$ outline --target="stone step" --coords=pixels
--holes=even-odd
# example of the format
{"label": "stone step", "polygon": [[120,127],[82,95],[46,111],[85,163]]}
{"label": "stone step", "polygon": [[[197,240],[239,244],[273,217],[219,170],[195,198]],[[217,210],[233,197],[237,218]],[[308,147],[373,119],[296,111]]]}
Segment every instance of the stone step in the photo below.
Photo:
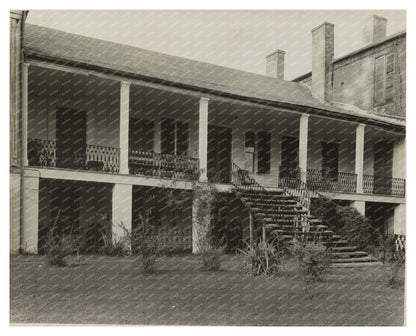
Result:
{"label": "stone step", "polygon": [[375,262],[379,261],[374,257],[370,256],[367,256],[365,257],[349,258],[331,259],[331,263],[335,264],[340,263],[368,263]]}
{"label": "stone step", "polygon": [[375,261],[371,262],[347,262],[331,263],[330,267],[337,268],[345,268],[362,267],[362,268],[378,266],[382,265],[382,262],[378,261]]}
{"label": "stone step", "polygon": [[357,251],[358,247],[354,246],[346,246],[344,247],[332,247],[332,249],[334,253],[339,252],[353,252]]}
{"label": "stone step", "polygon": [[368,253],[363,251],[356,251],[352,252],[336,252],[332,253],[333,259],[353,258],[360,257],[364,257],[368,256]]}

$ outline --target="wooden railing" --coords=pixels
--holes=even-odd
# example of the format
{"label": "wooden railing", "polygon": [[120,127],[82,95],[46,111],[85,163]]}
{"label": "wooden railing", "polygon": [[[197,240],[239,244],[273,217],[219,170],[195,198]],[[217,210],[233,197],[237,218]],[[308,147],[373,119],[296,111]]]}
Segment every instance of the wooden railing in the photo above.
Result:
{"label": "wooden railing", "polygon": [[363,192],[369,194],[375,194],[395,196],[401,197],[405,197],[405,179],[397,178],[390,178],[381,176],[365,175],[363,177]]}
{"label": "wooden railing", "polygon": [[[233,162],[232,165],[232,184],[241,190],[253,192],[259,192],[267,194],[267,190],[262,186],[254,179],[250,177],[248,171],[241,169],[238,165]],[[297,196],[293,193],[286,187],[282,186],[286,193],[299,201],[303,206],[309,210],[310,200],[310,194],[306,189],[298,188]],[[308,217],[304,214],[300,214],[293,219],[293,224],[295,230],[302,228],[310,228],[310,221]],[[266,206],[272,210],[276,213],[279,213],[279,209],[275,207],[271,199],[266,199]],[[266,235],[265,230],[265,226],[263,222],[262,226],[263,234],[263,238],[264,240]],[[254,213],[249,204],[245,204],[249,211]],[[299,181],[298,185],[302,185],[301,181]],[[299,227],[299,223],[301,224]]]}
{"label": "wooden railing", "polygon": [[329,174],[325,174],[325,171],[321,170],[311,169],[307,169],[307,175],[306,182],[309,189],[318,191],[337,192],[356,192],[357,188],[357,175],[353,173],[342,172],[338,172],[335,176],[330,176]]}
{"label": "wooden railing", "polygon": [[155,176],[165,178],[196,180],[199,176],[199,160],[189,156],[178,156],[174,155],[140,151],[136,150],[130,150],[129,155],[129,166],[130,174],[137,175],[142,175]]}
{"label": "wooden railing", "polygon": [[34,139],[28,138],[28,156],[29,166],[52,167],[56,167],[56,142],[52,140],[40,139]]}
{"label": "wooden railing", "polygon": [[73,157],[65,159],[72,164],[70,166],[60,167],[59,160],[59,153],[57,153],[56,142],[52,140],[36,139],[28,139],[28,160],[30,166],[62,168],[101,171],[111,173],[119,173],[119,150],[118,148],[85,144],[84,149],[79,149],[73,153]]}

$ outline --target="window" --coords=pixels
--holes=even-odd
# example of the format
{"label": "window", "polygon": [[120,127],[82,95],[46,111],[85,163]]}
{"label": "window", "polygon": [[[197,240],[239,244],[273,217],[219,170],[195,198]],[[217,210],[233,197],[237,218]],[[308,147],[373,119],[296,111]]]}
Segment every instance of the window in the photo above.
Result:
{"label": "window", "polygon": [[393,53],[392,53],[376,58],[375,65],[375,88],[374,101],[375,105],[384,104],[389,102],[393,100],[393,86],[394,64],[394,57]]}
{"label": "window", "polygon": [[189,131],[188,124],[184,122],[178,121],[171,119],[163,118],[161,125],[161,150],[162,154],[183,155],[188,155],[189,147]]}

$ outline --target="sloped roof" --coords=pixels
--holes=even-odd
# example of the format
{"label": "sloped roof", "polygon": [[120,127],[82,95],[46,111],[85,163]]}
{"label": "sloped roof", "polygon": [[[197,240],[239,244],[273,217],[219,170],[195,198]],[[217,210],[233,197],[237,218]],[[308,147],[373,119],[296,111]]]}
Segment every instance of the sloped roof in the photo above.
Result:
{"label": "sloped roof", "polygon": [[[207,63],[173,56],[149,50],[74,34],[26,23],[24,38],[24,51],[26,56],[41,57],[67,63],[75,63],[79,65],[92,66],[112,71],[166,81],[175,85],[175,83],[191,87],[229,94],[241,97],[245,97],[333,112],[359,117],[354,111],[345,110],[322,103],[312,96],[310,89],[304,85],[298,83],[287,81]],[[364,115],[365,119],[375,119],[369,115]],[[380,120],[384,123],[390,120]],[[398,125],[403,126],[400,122]]]}

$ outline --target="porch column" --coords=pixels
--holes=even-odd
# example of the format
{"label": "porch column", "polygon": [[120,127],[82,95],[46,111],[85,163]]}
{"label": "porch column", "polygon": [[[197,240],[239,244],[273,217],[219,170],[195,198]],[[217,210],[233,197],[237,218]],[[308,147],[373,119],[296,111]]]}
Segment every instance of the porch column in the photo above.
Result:
{"label": "porch column", "polygon": [[405,235],[406,235],[406,204],[399,204],[395,206],[394,211],[394,234]]}
{"label": "porch column", "polygon": [[357,193],[363,193],[363,181],[364,159],[364,143],[365,125],[361,124],[357,126],[356,133],[356,138],[355,161],[355,173],[357,176]]}
{"label": "porch column", "polygon": [[38,253],[38,241],[39,199],[39,177],[37,172],[33,173],[27,172],[28,175],[24,176],[23,181],[23,216],[22,220],[23,230],[22,245],[21,247],[22,251],[30,253]]}
{"label": "porch column", "polygon": [[198,152],[200,168],[200,175],[199,179],[201,182],[205,182],[208,180],[207,175],[207,165],[208,157],[207,159],[208,151],[208,105],[209,99],[202,97],[199,103],[199,122],[198,145]]}
{"label": "porch column", "polygon": [[125,234],[121,226],[122,224],[130,233],[132,228],[132,185],[126,184],[114,184],[113,188],[112,197],[112,235],[113,239],[121,237]]}
{"label": "porch column", "polygon": [[393,177],[396,178],[401,178],[405,179],[406,177],[406,140],[403,136],[403,138],[397,138],[394,140],[393,155]]}
{"label": "porch column", "polygon": [[22,161],[24,167],[28,166],[28,148],[27,150],[28,142],[28,80],[29,64],[25,63],[22,70]]}
{"label": "porch column", "polygon": [[120,84],[120,129],[119,136],[120,158],[120,174],[129,174],[128,162],[129,128],[129,105],[130,87],[130,83],[122,81]]}
{"label": "porch column", "polygon": [[156,117],[154,123],[154,127],[153,146],[153,151],[156,153],[161,153],[161,119],[160,117]]}
{"label": "porch column", "polygon": [[354,207],[361,215],[365,216],[365,201],[354,201],[352,202],[351,203],[351,207]]}
{"label": "porch column", "polygon": [[211,209],[207,203],[199,193],[194,193],[193,201],[192,206],[192,253],[197,254],[201,252],[208,247],[208,235],[211,223]]}
{"label": "porch column", "polygon": [[301,174],[301,180],[306,183],[307,163],[308,140],[308,123],[309,115],[307,114],[302,114],[301,119],[300,117],[299,132],[299,166],[301,170],[304,174]]}

